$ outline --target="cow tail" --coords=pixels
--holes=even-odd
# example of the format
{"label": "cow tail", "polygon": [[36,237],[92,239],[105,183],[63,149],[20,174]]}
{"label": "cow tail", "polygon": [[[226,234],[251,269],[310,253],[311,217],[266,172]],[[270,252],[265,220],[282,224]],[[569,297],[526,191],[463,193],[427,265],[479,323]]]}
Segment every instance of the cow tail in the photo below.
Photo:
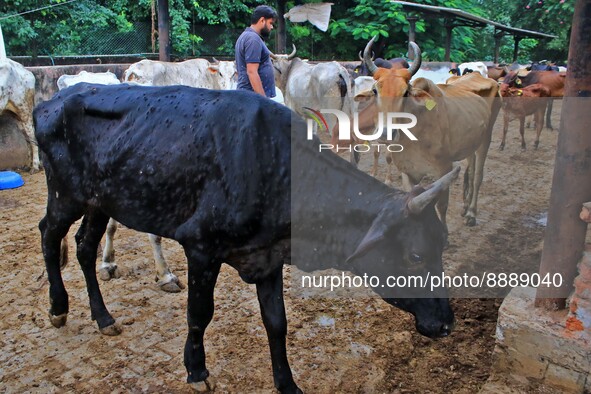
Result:
{"label": "cow tail", "polygon": [[60,270],[64,269],[68,263],[68,245],[67,236],[62,239],[60,250],[60,262],[59,260],[60,266]]}

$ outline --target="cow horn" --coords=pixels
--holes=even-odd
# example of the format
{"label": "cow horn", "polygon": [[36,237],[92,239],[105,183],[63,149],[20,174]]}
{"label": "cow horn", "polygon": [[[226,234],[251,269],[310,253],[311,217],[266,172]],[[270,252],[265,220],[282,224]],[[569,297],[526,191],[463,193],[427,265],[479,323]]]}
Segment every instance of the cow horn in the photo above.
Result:
{"label": "cow horn", "polygon": [[414,60],[411,67],[409,68],[409,72],[412,77],[419,69],[421,65],[422,61],[421,51],[418,45],[414,42],[410,41],[408,46],[413,49],[412,50],[414,55]]}
{"label": "cow horn", "polygon": [[[363,58],[362,51],[359,51],[358,55],[360,60],[363,61]],[[372,50],[372,60],[375,60],[375,54]]]}
{"label": "cow horn", "polygon": [[368,68],[369,75],[373,76],[373,75],[377,70],[378,67],[375,64],[369,53],[374,42],[377,38],[377,36],[374,36],[368,43],[365,48],[363,55],[363,61],[366,65]]}
{"label": "cow horn", "polygon": [[219,64],[219,60],[218,60],[214,57],[212,57],[212,63],[217,64]]}
{"label": "cow horn", "polygon": [[292,53],[287,56],[287,60],[290,60],[294,58],[296,54],[297,50],[295,44],[292,44],[293,49]]}
{"label": "cow horn", "polygon": [[420,214],[429,204],[435,200],[442,191],[448,189],[452,181],[457,178],[461,168],[458,166],[448,173],[430,185],[427,190],[417,196],[412,198],[407,204],[408,210],[414,214]]}
{"label": "cow horn", "polygon": [[275,56],[275,54],[271,52],[270,55],[271,58],[275,60],[279,59],[278,58],[276,54]]}

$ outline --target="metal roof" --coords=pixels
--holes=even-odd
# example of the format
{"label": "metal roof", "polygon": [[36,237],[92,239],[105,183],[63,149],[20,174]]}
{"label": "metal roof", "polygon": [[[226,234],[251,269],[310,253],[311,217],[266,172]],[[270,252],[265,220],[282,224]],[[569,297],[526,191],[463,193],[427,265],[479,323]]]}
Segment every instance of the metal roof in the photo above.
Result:
{"label": "metal roof", "polygon": [[452,19],[463,21],[466,25],[478,27],[485,27],[486,25],[490,25],[494,26],[496,30],[502,31],[517,37],[551,38],[557,38],[557,36],[549,34],[533,31],[506,26],[501,24],[476,15],[454,8],[443,7],[426,5],[403,1],[390,0],[391,3],[402,5],[404,10],[408,11],[411,10],[423,13],[437,15],[444,18],[454,18]]}

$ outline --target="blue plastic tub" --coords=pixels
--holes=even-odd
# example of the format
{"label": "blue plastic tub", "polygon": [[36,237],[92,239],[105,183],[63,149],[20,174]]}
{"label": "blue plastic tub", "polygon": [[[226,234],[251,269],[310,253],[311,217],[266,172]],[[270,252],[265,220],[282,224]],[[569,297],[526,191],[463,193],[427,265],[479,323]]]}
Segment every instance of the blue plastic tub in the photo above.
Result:
{"label": "blue plastic tub", "polygon": [[24,181],[21,176],[17,173],[10,171],[0,171],[0,190],[17,188],[23,185]]}

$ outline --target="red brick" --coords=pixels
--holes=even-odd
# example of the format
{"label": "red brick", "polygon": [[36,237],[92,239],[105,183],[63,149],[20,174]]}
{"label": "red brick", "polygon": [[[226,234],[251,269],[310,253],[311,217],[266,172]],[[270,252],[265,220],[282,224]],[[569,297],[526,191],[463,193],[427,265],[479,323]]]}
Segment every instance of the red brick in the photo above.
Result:
{"label": "red brick", "polygon": [[584,329],[583,323],[578,319],[574,316],[571,316],[567,318],[566,325],[567,330],[574,331],[583,331]]}

